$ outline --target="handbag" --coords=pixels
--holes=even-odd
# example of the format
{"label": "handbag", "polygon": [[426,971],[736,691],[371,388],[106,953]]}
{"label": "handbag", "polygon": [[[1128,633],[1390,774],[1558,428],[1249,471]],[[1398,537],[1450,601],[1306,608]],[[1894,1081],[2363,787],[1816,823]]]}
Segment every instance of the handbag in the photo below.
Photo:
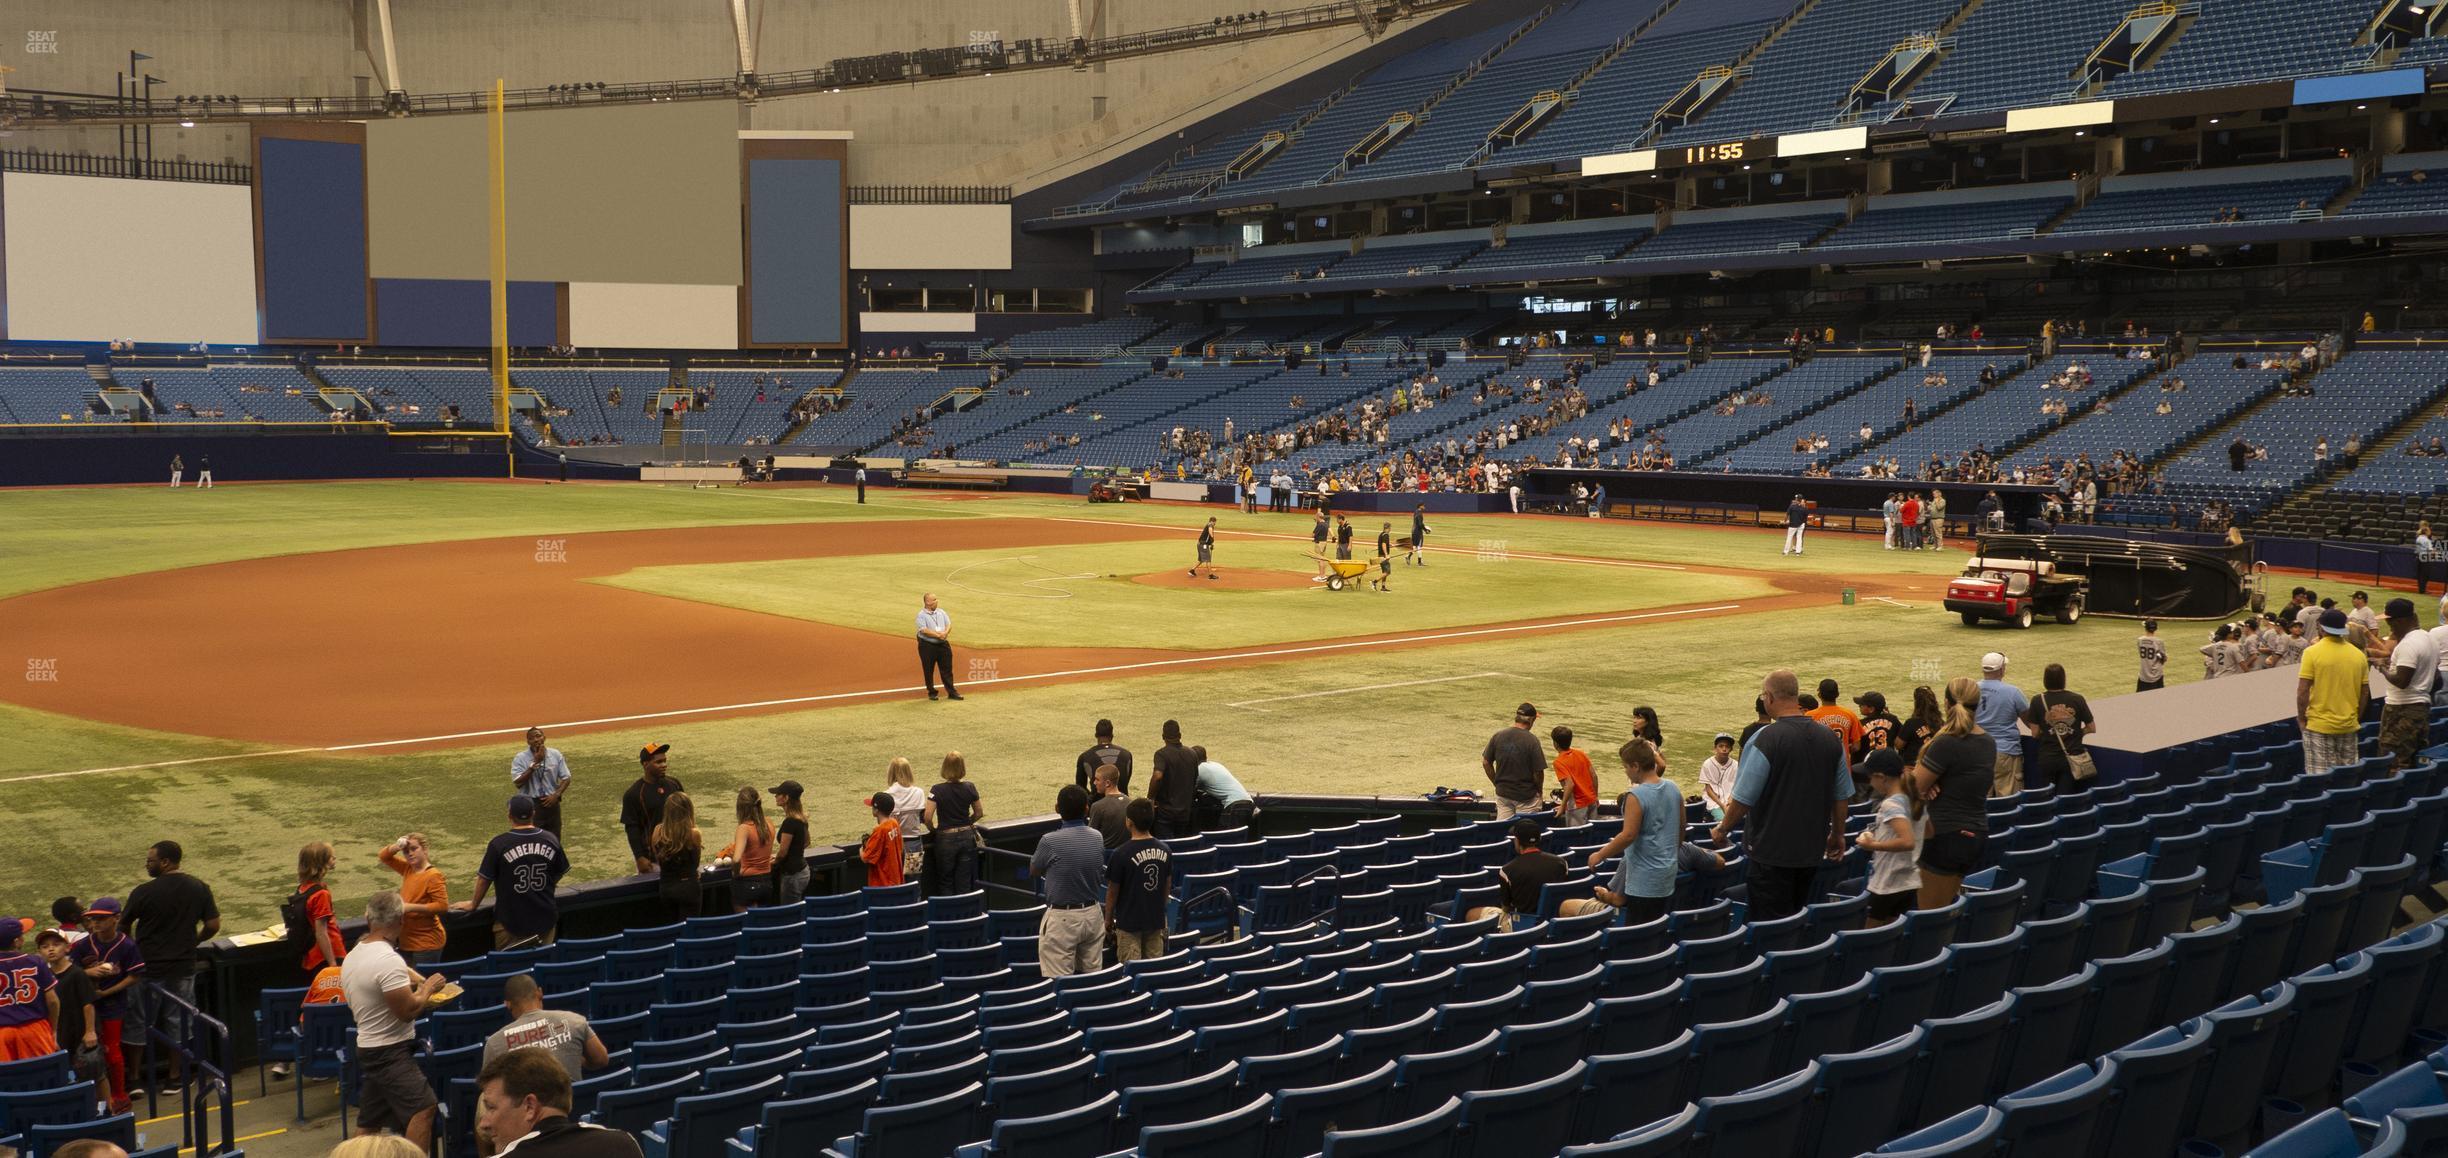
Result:
{"label": "handbag", "polygon": [[2065,711],[2068,716],[2068,723],[2072,723],[2072,710],[2060,704],[2051,704],[2043,714],[2043,720],[2060,749],[2068,764],[2071,777],[2078,782],[2087,782],[2097,776],[2096,760],[2087,750],[2082,753],[2072,753],[2066,744],[2063,733],[2057,730],[2053,716],[2057,711]]}

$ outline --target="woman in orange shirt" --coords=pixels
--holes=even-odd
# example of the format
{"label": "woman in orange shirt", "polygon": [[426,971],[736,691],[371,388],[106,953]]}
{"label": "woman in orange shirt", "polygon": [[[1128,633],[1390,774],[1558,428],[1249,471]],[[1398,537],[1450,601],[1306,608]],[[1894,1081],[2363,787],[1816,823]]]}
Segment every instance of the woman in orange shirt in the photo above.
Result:
{"label": "woman in orange shirt", "polygon": [[409,833],[381,849],[377,857],[383,865],[400,874],[402,881],[400,889],[406,914],[397,947],[411,964],[423,969],[441,961],[447,938],[439,916],[448,911],[449,903],[445,878],[431,863],[428,843],[422,833]]}
{"label": "woman in orange shirt", "polygon": [[736,858],[733,892],[736,912],[772,903],[775,895],[773,878],[774,830],[765,818],[761,793],[753,787],[744,785],[737,789],[735,815],[738,822],[734,840],[717,855]]}
{"label": "woman in orange shirt", "polygon": [[890,792],[877,792],[871,798],[871,810],[875,819],[875,825],[862,844],[861,859],[867,866],[866,887],[882,887],[903,884],[905,879],[903,869],[904,839],[900,823],[895,814],[896,801]]}

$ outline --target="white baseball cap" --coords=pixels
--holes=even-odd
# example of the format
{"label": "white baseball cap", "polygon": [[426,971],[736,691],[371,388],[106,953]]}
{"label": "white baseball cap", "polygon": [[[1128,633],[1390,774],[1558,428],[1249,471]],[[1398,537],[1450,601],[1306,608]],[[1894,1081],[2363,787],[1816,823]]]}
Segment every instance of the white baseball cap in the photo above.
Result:
{"label": "white baseball cap", "polygon": [[1981,659],[1981,670],[1986,671],[2002,671],[2007,665],[2007,657],[2002,653],[1993,651],[1985,654]]}

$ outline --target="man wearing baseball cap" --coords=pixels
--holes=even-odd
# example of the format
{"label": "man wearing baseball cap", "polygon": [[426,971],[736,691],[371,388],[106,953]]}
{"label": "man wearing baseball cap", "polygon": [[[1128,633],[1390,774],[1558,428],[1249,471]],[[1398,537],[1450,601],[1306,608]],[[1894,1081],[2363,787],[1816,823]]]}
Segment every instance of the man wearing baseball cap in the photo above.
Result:
{"label": "man wearing baseball cap", "polygon": [[684,790],[682,782],[667,774],[670,745],[666,743],[650,743],[639,750],[641,776],[623,793],[620,823],[623,827],[639,873],[659,873],[659,867],[648,851],[649,836],[662,819],[664,803],[670,796]]}
{"label": "man wearing baseball cap", "polygon": [[1539,715],[1535,705],[1525,702],[1518,706],[1512,723],[1492,736],[1482,752],[1483,773],[1492,785],[1497,820],[1511,820],[1515,815],[1534,809],[1542,794],[1546,761],[1544,749],[1531,730]]}
{"label": "man wearing baseball cap", "polygon": [[500,949],[529,948],[554,942],[558,916],[554,890],[571,866],[558,841],[535,825],[536,805],[534,799],[522,794],[510,797],[507,809],[512,828],[492,839],[479,864],[476,887],[471,899],[453,907],[463,911],[473,910],[497,884],[494,917],[495,948]]}
{"label": "man wearing baseball cap", "polygon": [[1807,522],[1808,510],[1803,495],[1797,493],[1792,499],[1786,511],[1786,525],[1784,547],[1780,555],[1799,555],[1803,553],[1803,540]]}
{"label": "man wearing baseball cap", "polygon": [[2334,606],[2323,611],[2318,621],[2322,638],[2305,651],[2299,670],[2295,717],[2303,737],[2305,775],[2326,775],[2339,766],[2356,762],[2358,729],[2368,697],[2367,657],[2346,641],[2348,615]]}
{"label": "man wearing baseball cap", "polygon": [[1991,797],[2006,796],[2022,791],[2023,786],[2022,734],[2019,721],[2029,706],[2023,691],[2004,680],[2008,659],[2000,652],[1990,652],[1983,656],[1981,662],[1980,701],[1975,710],[1976,721],[1995,743],[1996,751]]}
{"label": "man wearing baseball cap", "polygon": [[0,918],[0,1062],[13,1062],[46,1056],[58,1050],[52,1025],[60,1006],[54,989],[58,983],[51,969],[38,957],[22,952],[22,938],[37,922],[15,918]]}
{"label": "man wearing baseball cap", "polygon": [[2431,635],[2422,629],[2412,600],[2400,597],[2387,602],[2384,616],[2394,643],[2382,668],[2389,686],[2384,695],[2379,742],[2380,749],[2393,755],[2392,769],[2404,770],[2416,762],[2429,737],[2428,718],[2440,660],[2438,646]]}

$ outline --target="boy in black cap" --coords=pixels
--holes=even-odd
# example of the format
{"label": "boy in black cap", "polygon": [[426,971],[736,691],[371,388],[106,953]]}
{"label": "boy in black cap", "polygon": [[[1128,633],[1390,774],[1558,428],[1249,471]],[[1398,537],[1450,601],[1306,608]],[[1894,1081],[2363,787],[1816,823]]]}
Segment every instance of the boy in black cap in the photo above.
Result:
{"label": "boy in black cap", "polygon": [[1379,592],[1389,591],[1391,552],[1392,539],[1390,531],[1390,522],[1381,524],[1381,530],[1376,543],[1376,567],[1379,574],[1371,579],[1371,587]]}
{"label": "boy in black cap", "polygon": [[639,873],[659,873],[659,867],[648,851],[648,842],[653,829],[661,823],[664,803],[671,795],[684,790],[682,783],[667,773],[669,744],[650,744],[640,749],[641,776],[624,793],[622,798],[621,821]]}
{"label": "boy in black cap", "polygon": [[1889,710],[1884,694],[1873,689],[1853,698],[1859,709],[1860,741],[1857,758],[1865,758],[1872,752],[1892,747],[1896,730],[1901,727],[1901,721]]}
{"label": "boy in black cap", "polygon": [[1511,932],[1519,914],[1537,915],[1542,889],[1546,884],[1560,882],[1569,875],[1570,868],[1563,859],[1540,848],[1541,827],[1534,819],[1515,818],[1509,831],[1516,856],[1498,869],[1503,888],[1503,906],[1474,909],[1465,915],[1466,921],[1495,917],[1500,931]]}

